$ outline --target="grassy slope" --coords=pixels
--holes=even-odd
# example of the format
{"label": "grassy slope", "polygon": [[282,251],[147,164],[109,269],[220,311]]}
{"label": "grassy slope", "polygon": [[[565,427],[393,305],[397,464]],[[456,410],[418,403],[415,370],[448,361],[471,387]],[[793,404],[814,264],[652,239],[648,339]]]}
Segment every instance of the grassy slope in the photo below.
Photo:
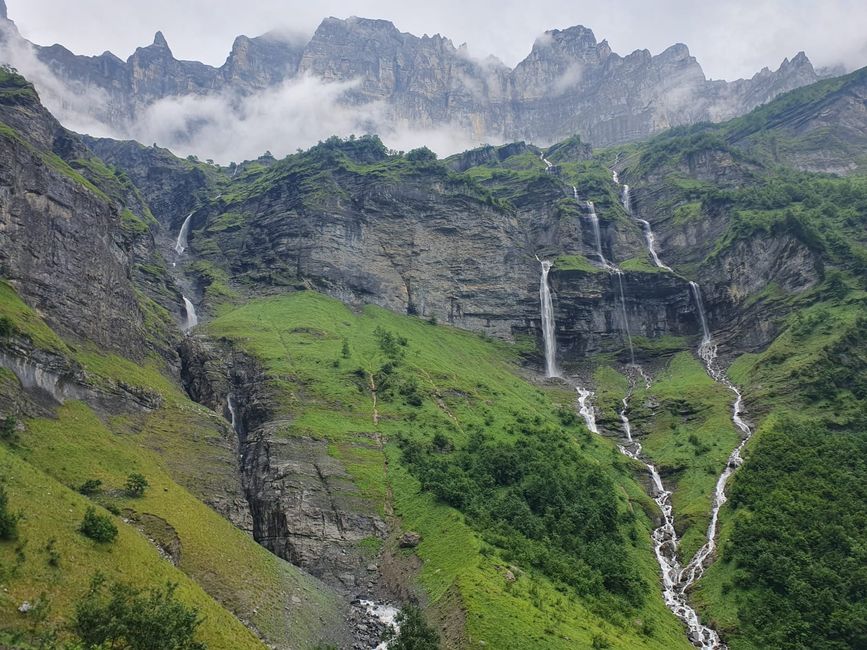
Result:
{"label": "grassy slope", "polygon": [[[771,453],[779,454],[778,429],[782,418],[810,418],[831,427],[834,435],[848,435],[863,439],[866,408],[862,388],[859,397],[858,380],[863,384],[864,351],[851,346],[862,339],[858,318],[864,314],[865,292],[856,290],[832,301],[818,303],[800,310],[788,319],[786,329],[763,353],[742,355],[731,367],[729,376],[740,385],[754,408],[761,408],[759,425],[747,451],[748,460],[762,448],[765,437],[770,437],[774,442]],[[756,595],[749,576],[740,570],[737,561],[722,561],[713,565],[699,584],[695,599],[722,630],[727,630],[731,647],[735,650],[758,650],[766,645],[755,641],[752,635],[743,633],[740,609]],[[735,508],[728,504],[721,510],[720,546],[724,548],[729,544],[738,522],[747,526],[751,515],[749,504]],[[814,465],[809,470],[799,463],[788,468],[792,472],[809,471],[802,481],[805,486],[833,469],[828,463],[837,463],[826,450],[824,455],[813,455],[809,461]],[[835,491],[846,486],[840,483],[821,486],[825,499],[838,500]],[[774,462],[774,456],[768,458],[759,455],[757,462]],[[739,472],[732,479],[732,489],[737,489]],[[854,377],[846,374],[847,365],[853,369]],[[797,494],[798,486],[791,486],[792,494]],[[796,643],[791,637],[785,643]]]}
{"label": "grassy slope", "polygon": [[[417,552],[423,563],[417,582],[441,616],[459,608],[466,613],[465,633],[471,643],[483,641],[495,648],[569,648],[589,646],[595,637],[608,639],[614,647],[688,647],[678,622],[665,609],[657,594],[657,570],[648,539],[650,523],[642,508],[653,507],[609,443],[588,437],[582,427],[574,426],[576,441],[588,457],[605,466],[620,486],[620,507],[637,511],[635,543],[629,551],[652,595],[637,612],[610,615],[610,622],[588,609],[588,603],[562,592],[541,575],[521,571],[513,584],[504,579],[505,564],[496,550],[484,544],[458,511],[437,503],[401,465],[395,437],[401,434],[428,440],[437,432],[444,432],[457,444],[463,443],[474,424],[493,437],[501,436],[515,413],[552,421],[559,407],[573,408],[573,393],[560,389],[542,392],[516,376],[516,350],[472,335],[371,307],[358,314],[336,301],[313,293],[300,293],[250,303],[218,318],[207,326],[213,335],[226,337],[264,361],[276,386],[283,388],[282,406],[294,419],[283,435],[305,435],[332,440],[331,450],[345,465],[364,493],[385,511],[388,489],[393,495],[393,505],[403,529],[416,530],[424,536]],[[377,371],[384,361],[373,334],[378,325],[408,338],[405,366],[412,369],[424,400],[418,408],[381,394],[378,402],[379,426],[373,425],[373,405],[364,374]],[[382,436],[388,472],[378,451],[371,456],[346,453],[353,440]],[[350,358],[340,355],[344,339],[350,348]]]}
{"label": "grassy slope", "polygon": [[[15,446],[3,447],[4,469],[0,471],[14,508],[23,508],[28,518],[22,525],[22,539],[27,539],[27,563],[3,582],[15,596],[0,603],[0,618],[13,627],[27,624],[15,611],[21,599],[37,597],[44,590],[52,603],[50,622],[56,624],[67,616],[78,594],[83,592],[96,569],[149,585],[169,578],[181,582],[188,597],[207,615],[202,634],[212,649],[263,647],[235,616],[249,622],[271,642],[309,648],[322,641],[323,620],[338,619],[339,604],[325,587],[271,554],[200,500],[220,495],[236,484],[234,453],[226,440],[227,425],[220,417],[191,401],[162,373],[155,359],[140,366],[122,358],[82,347],[74,355],[97,384],[122,381],[160,395],[164,406],[153,412],[132,411],[103,420],[84,404],[71,402],[59,408],[56,418],[30,420]],[[182,556],[177,570],[158,556],[155,548],[134,528],[120,523],[120,541],[97,553],[80,551],[94,546],[75,531],[86,500],[72,490],[88,478],[102,479],[104,492],[93,499],[103,504],[160,517],[170,528],[147,531],[158,540],[178,536]],[[0,313],[42,347],[69,353],[69,348],[4,284],[0,284]],[[144,474],[152,486],[143,499],[127,499],[121,490],[127,475],[136,471]],[[61,569],[48,571],[42,548],[52,536],[62,557]],[[15,542],[0,544],[3,567],[15,565]],[[58,519],[55,501],[43,495],[62,493],[64,500],[75,507]],[[292,626],[287,626],[287,604],[294,595],[303,601],[291,611]]]}

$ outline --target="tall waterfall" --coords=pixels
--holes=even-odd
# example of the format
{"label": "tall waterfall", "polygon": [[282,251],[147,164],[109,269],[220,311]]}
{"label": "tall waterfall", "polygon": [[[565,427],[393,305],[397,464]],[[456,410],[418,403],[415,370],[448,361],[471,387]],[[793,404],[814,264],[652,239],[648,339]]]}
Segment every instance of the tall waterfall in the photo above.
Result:
{"label": "tall waterfall", "polygon": [[195,212],[191,212],[185,219],[183,222],[176,241],[175,250],[178,255],[182,254],[188,246],[188,236],[191,218]]}
{"label": "tall waterfall", "polygon": [[617,277],[619,288],[619,292],[621,307],[621,311],[623,322],[623,331],[627,340],[630,353],[631,366],[635,366],[635,357],[633,344],[629,328],[628,319],[625,302],[625,299],[623,287],[623,273],[619,269],[615,268],[615,273]]}
{"label": "tall waterfall", "polygon": [[190,330],[198,324],[198,320],[194,304],[185,296],[182,296],[184,303],[186,315],[186,319],[184,327],[185,330]]}
{"label": "tall waterfall", "polygon": [[[655,237],[649,222],[633,213],[631,203],[630,189],[628,184],[621,185],[621,203],[628,214],[641,225],[648,250],[654,263],[658,268],[662,268],[671,272],[673,270],[661,261],[656,250],[656,242]],[[615,184],[620,185],[619,178],[616,170],[612,170],[612,178]]]}
{"label": "tall waterfall", "polygon": [[560,377],[556,362],[556,348],[555,325],[552,298],[548,282],[548,275],[552,265],[550,261],[540,260],[542,269],[540,281],[540,295],[542,327],[545,351],[545,371],[546,377]]}

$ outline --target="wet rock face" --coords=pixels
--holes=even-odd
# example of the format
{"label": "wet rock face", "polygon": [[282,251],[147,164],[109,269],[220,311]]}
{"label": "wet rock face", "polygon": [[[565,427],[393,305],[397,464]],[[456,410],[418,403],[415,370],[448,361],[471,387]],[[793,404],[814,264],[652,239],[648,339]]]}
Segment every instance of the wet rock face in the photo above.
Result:
{"label": "wet rock face", "polygon": [[[180,349],[184,386],[193,399],[232,419],[228,406],[230,397],[235,414],[235,428],[239,471],[249,514],[246,525],[258,542],[274,553],[347,593],[369,592],[368,582],[377,578],[376,567],[372,573],[368,567],[369,560],[362,556],[359,542],[366,538],[387,536],[387,528],[374,503],[363,497],[340,462],[329,453],[327,441],[301,437],[290,437],[281,431],[291,423],[273,411],[277,400],[269,380],[258,364],[244,354],[202,339],[189,336]],[[369,446],[376,449],[376,443],[371,435]]]}
{"label": "wet rock face", "polygon": [[368,576],[367,563],[359,554],[359,542],[366,538],[386,536],[387,528],[371,503],[362,497],[359,490],[339,462],[329,455],[327,441],[296,437],[280,438],[278,432],[281,422],[273,422],[256,431],[246,443],[244,453],[244,473],[248,481],[248,499],[254,523],[253,535],[258,542],[276,554],[348,592],[364,587]]}
{"label": "wet rock face", "polygon": [[549,277],[554,301],[558,354],[563,363],[577,362],[591,354],[609,351],[620,351],[623,362],[628,362],[626,325],[631,336],[654,338],[665,335],[690,336],[701,334],[700,323],[685,280],[670,273],[639,273],[625,272],[622,277],[626,317],[624,321],[617,276],[613,273],[588,274],[554,269]]}
{"label": "wet rock face", "polygon": [[598,42],[592,31],[582,26],[547,32],[535,42],[529,55],[512,70],[495,59],[477,60],[440,35],[418,37],[402,32],[386,20],[326,18],[306,44],[293,43],[274,35],[236,38],[226,62],[221,68],[175,59],[162,33],[157,33],[152,44],[138,49],[124,62],[109,52],[97,57],[76,56],[61,46],[36,47],[38,57],[61,77],[80,89],[99,90],[107,97],[106,105],[94,107],[100,120],[122,130],[153,102],[169,97],[223,93],[248,94],[272,88],[285,81],[310,76],[325,82],[353,82],[343,99],[350,104],[385,103],[389,117],[419,129],[447,125],[461,130],[470,140],[506,141],[525,139],[547,145],[577,133],[595,145],[604,146],[638,139],[672,126],[727,119],[746,112],[780,94],[819,79],[803,53],[783,63],[777,71],[763,70],[752,78],[730,82],[708,80],[684,44],[676,44],[655,57],[641,49],[623,57],[613,52],[606,41]]}

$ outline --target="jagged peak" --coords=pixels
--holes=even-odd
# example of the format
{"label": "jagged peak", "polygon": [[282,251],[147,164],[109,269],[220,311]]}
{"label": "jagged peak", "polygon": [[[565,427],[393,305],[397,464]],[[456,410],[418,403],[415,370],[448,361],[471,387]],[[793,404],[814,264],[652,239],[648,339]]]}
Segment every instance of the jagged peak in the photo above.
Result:
{"label": "jagged peak", "polygon": [[785,57],[777,71],[779,73],[804,70],[813,73],[815,72],[812,63],[806,55],[804,51],[799,51],[791,60],[787,57]]}
{"label": "jagged peak", "polygon": [[158,30],[155,34],[152,46],[168,49],[170,48],[162,32]]}
{"label": "jagged peak", "polygon": [[6,6],[5,0],[0,0],[0,19],[8,19],[7,7]]}
{"label": "jagged peak", "polygon": [[659,56],[669,60],[683,60],[691,58],[691,54],[687,45],[683,43],[678,42],[665,49]]}

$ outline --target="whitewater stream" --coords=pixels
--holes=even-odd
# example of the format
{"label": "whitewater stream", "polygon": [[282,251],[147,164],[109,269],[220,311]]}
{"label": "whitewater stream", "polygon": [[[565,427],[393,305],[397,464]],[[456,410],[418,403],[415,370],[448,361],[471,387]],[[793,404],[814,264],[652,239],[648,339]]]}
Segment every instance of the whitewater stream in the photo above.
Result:
{"label": "whitewater stream", "polygon": [[[643,457],[641,444],[633,438],[628,414],[629,402],[634,390],[636,374],[643,378],[649,388],[650,380],[641,367],[636,364],[625,306],[621,271],[607,261],[602,252],[598,222],[593,203],[588,201],[589,218],[593,229],[597,257],[605,268],[617,274],[624,331],[630,347],[630,386],[619,413],[626,444],[617,445],[621,453],[643,464],[649,473],[653,487],[652,497],[662,512],[662,524],[652,532],[653,547],[660,568],[664,600],[668,608],[685,624],[689,641],[703,650],[723,650],[727,648],[715,630],[702,624],[697,613],[688,603],[687,591],[703,574],[706,564],[716,548],[716,535],[720,508],[725,502],[725,486],[734,469],[741,463],[741,451],[752,433],[741,417],[742,395],[716,366],[717,350],[710,333],[699,286],[690,281],[702,327],[703,336],[698,352],[712,378],[728,387],[736,396],[731,419],[745,437],[732,453],[716,484],[706,542],[684,568],[678,558],[679,541],[676,532],[671,492],[666,489],[655,466]],[[541,261],[540,295],[547,377],[560,377],[556,362],[555,322],[548,279],[551,263]],[[672,270],[659,259],[650,223],[632,214],[628,185],[622,185],[621,197],[625,209],[642,227],[649,253],[657,267]],[[592,402],[593,392],[576,384],[579,412],[590,432],[599,433]],[[620,185],[616,170],[612,176],[614,182]],[[577,187],[573,187],[573,196],[578,201]]]}

